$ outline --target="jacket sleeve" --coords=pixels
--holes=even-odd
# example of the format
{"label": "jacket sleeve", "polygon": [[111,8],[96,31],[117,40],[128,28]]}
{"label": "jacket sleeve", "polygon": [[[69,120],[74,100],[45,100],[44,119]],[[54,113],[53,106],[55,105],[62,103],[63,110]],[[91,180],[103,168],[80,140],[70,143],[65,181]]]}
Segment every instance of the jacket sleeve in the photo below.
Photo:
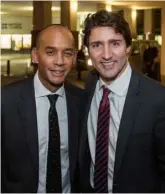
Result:
{"label": "jacket sleeve", "polygon": [[6,175],[6,167],[7,163],[6,165],[5,149],[5,138],[4,119],[3,102],[2,104],[3,100],[3,96],[2,98],[1,105],[1,193],[5,193],[6,191],[5,184],[6,180],[5,182],[6,177],[5,179]]}
{"label": "jacket sleeve", "polygon": [[156,152],[158,160],[159,167],[158,167],[160,171],[162,178],[162,192],[165,193],[165,97],[164,99],[164,103],[159,110],[155,124],[154,133],[155,131],[155,138]]}

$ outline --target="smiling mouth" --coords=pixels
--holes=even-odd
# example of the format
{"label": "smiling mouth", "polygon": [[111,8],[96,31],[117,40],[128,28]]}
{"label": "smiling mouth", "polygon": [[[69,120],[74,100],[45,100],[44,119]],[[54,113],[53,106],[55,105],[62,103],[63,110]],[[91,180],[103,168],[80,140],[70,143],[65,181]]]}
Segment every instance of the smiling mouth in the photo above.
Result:
{"label": "smiling mouth", "polygon": [[65,71],[66,70],[51,70],[51,72],[57,76],[59,76],[64,75]]}
{"label": "smiling mouth", "polygon": [[113,62],[101,62],[101,63],[104,67],[105,68],[109,69],[110,67],[110,69],[113,68],[115,61],[111,61]]}
{"label": "smiling mouth", "polygon": [[115,61],[110,61],[112,62],[101,62],[101,64],[107,65],[111,65],[115,63]]}

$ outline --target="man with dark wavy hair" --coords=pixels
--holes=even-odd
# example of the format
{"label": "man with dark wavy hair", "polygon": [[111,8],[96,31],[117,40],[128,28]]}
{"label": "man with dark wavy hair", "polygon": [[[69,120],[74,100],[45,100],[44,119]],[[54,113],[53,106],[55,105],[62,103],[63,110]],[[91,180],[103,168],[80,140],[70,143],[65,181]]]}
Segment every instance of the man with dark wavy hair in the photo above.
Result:
{"label": "man with dark wavy hair", "polygon": [[81,186],[82,192],[94,192],[101,193],[114,192],[121,193],[156,192],[154,193],[165,191],[165,88],[158,83],[142,75],[134,70],[129,63],[128,57],[131,47],[131,32],[128,24],[125,20],[123,16],[116,12],[108,12],[103,10],[87,16],[84,27],[84,44],[87,48],[95,70],[91,72],[86,83],[86,89],[88,96],[83,128],[80,141],[79,160],[80,170]]}

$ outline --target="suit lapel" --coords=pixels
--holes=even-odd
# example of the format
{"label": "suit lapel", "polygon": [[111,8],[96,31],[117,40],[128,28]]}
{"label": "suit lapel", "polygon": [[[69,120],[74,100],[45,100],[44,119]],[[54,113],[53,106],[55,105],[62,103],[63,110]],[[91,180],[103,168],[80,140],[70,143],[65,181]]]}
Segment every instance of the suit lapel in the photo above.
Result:
{"label": "suit lapel", "polygon": [[66,101],[67,105],[68,121],[68,142],[69,156],[70,172],[71,180],[73,180],[74,175],[73,173],[75,169],[76,165],[76,160],[78,149],[78,129],[79,131],[78,124],[78,117],[77,119],[78,111],[79,111],[77,105],[77,98],[73,95],[71,94],[70,89],[68,84],[65,84]]}
{"label": "suit lapel", "polygon": [[136,117],[139,107],[140,103],[139,102],[139,93],[140,95],[139,88],[139,79],[136,72],[133,69],[129,87],[128,90],[124,107],[122,117],[120,124],[119,130],[117,143],[116,150],[115,162],[114,173],[114,180],[116,177],[122,162],[123,157],[126,147],[128,139],[132,129],[133,129]]}
{"label": "suit lapel", "polygon": [[37,127],[36,108],[34,90],[33,79],[29,79],[25,81],[24,87],[22,90],[18,107],[18,113],[19,113],[23,128],[24,131],[26,136],[29,149],[31,155],[32,161],[37,172],[38,172],[38,134]]}

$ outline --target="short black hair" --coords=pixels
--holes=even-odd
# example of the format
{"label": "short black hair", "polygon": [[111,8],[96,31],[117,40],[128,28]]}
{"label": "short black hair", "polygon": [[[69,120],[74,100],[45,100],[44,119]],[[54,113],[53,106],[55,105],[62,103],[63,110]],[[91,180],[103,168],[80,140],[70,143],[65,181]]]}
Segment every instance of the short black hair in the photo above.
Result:
{"label": "short black hair", "polygon": [[127,47],[131,45],[132,39],[131,33],[129,25],[121,14],[120,12],[109,12],[105,10],[101,10],[93,14],[88,14],[88,15],[84,22],[84,28],[83,32],[84,36],[84,45],[88,47],[89,45],[89,37],[92,29],[96,27],[101,27],[108,26],[114,28],[114,30],[118,33],[122,34],[126,42]]}

